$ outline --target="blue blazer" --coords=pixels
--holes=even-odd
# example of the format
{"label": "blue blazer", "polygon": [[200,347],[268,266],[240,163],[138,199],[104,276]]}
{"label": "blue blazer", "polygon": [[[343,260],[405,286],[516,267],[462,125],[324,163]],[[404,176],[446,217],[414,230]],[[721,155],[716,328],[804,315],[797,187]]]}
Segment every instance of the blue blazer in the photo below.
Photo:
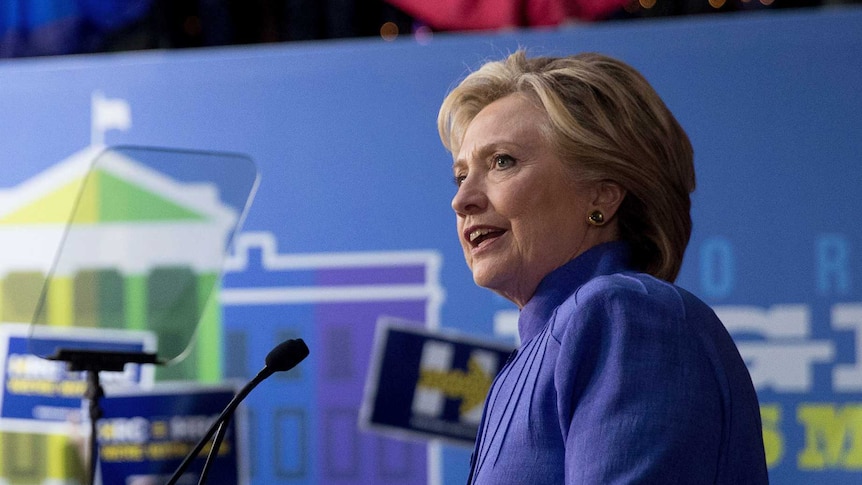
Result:
{"label": "blue blazer", "polygon": [[527,484],[759,484],[768,483],[758,402],[750,376],[729,334],[710,308],[693,295],[669,283],[629,269],[627,244],[618,242],[596,246],[547,276],[519,315],[521,346],[497,376],[487,399],[471,466],[471,483],[486,485]]}

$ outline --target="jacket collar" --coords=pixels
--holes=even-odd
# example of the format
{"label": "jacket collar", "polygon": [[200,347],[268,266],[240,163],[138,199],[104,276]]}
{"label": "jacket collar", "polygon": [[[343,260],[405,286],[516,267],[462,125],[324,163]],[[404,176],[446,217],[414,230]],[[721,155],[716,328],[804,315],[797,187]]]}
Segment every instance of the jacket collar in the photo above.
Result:
{"label": "jacket collar", "polygon": [[554,270],[543,278],[533,296],[520,312],[518,325],[521,342],[526,343],[543,329],[556,309],[583,284],[598,276],[616,273],[629,269],[630,251],[627,242],[615,241],[594,246],[567,263]]}

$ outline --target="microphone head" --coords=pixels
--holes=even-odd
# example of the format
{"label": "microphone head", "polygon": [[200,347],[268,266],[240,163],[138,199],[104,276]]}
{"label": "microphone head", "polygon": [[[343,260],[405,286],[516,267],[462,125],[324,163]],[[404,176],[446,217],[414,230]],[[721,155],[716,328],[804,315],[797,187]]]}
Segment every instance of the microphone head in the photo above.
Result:
{"label": "microphone head", "polygon": [[265,359],[266,368],[274,372],[286,371],[294,367],[309,355],[309,349],[302,339],[289,339],[279,344],[269,352]]}

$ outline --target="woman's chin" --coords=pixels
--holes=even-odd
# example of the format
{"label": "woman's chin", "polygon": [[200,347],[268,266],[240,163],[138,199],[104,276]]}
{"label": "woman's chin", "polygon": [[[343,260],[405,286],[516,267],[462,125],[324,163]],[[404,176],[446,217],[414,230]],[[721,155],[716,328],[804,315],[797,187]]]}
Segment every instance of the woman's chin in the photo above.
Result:
{"label": "woman's chin", "polygon": [[484,269],[480,267],[473,267],[473,280],[476,285],[499,294],[507,298],[510,292],[507,284],[506,283],[506,276],[498,271],[493,271],[488,268]]}
{"label": "woman's chin", "polygon": [[493,291],[497,291],[497,286],[495,280],[494,275],[487,273],[489,272],[478,271],[474,269],[473,274],[473,280],[476,285]]}

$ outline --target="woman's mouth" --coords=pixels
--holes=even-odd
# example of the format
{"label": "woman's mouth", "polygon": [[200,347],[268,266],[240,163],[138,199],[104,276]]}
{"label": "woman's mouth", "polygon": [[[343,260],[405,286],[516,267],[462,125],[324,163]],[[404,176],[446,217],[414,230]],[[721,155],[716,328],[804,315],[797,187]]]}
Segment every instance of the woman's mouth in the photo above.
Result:
{"label": "woman's mouth", "polygon": [[470,245],[474,248],[478,247],[485,241],[498,237],[504,233],[505,231],[501,229],[482,227],[484,228],[476,228],[472,229],[467,233],[466,238]]}

